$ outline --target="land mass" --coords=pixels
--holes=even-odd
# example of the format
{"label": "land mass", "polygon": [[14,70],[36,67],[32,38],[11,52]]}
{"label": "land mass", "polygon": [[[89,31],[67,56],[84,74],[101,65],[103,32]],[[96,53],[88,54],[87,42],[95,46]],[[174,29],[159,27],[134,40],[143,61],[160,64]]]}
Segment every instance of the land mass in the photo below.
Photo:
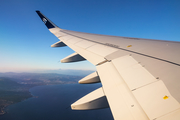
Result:
{"label": "land mass", "polygon": [[0,73],[0,115],[2,115],[6,113],[5,109],[7,106],[15,103],[20,102],[31,97],[33,97],[32,96],[29,91],[30,88],[37,86],[44,85],[63,84],[70,84],[77,83],[77,81],[81,79],[84,76],[77,76],[65,75],[53,73],[15,73],[9,72],[11,73]]}

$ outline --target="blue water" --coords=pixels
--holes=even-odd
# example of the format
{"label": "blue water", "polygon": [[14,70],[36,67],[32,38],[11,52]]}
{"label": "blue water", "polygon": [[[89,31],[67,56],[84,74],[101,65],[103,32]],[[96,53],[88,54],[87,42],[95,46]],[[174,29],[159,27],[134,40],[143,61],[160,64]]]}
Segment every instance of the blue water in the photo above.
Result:
{"label": "blue water", "polygon": [[83,85],[77,84],[61,84],[63,85],[58,85],[38,86],[30,89],[31,94],[35,96],[39,96],[36,98],[30,98],[24,101],[11,105],[6,108],[6,110],[8,113],[2,116],[0,116],[0,120],[113,120],[113,118],[111,112],[109,108],[105,109],[95,110],[89,110],[83,111],[71,110],[70,105],[77,100],[88,93],[100,87],[102,85],[98,84]]}

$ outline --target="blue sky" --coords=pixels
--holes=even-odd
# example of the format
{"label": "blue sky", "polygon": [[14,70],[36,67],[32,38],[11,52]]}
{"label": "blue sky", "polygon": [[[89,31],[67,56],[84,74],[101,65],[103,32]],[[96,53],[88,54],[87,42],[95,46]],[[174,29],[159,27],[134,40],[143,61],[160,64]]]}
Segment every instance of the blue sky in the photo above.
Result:
{"label": "blue sky", "polygon": [[180,4],[180,0],[1,0],[0,5],[0,72],[33,72],[47,70],[70,69],[91,70],[95,70],[95,67],[87,61],[75,63],[59,63],[60,60],[73,52],[70,48],[66,47],[62,48],[52,48],[49,46],[59,40],[49,32],[38,16],[35,11],[39,10],[52,21],[61,28],[71,30],[83,32],[102,34],[109,35],[143,38],[166,40],[180,41]]}

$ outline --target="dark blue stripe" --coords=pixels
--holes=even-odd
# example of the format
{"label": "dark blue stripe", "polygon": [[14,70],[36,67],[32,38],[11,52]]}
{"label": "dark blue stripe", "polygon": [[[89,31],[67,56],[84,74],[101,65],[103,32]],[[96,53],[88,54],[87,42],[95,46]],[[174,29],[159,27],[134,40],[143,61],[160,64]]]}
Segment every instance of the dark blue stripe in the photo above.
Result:
{"label": "dark blue stripe", "polygon": [[45,24],[48,29],[53,28],[54,28],[56,27],[52,24],[51,23],[40,11],[36,11],[36,12],[39,16],[41,19]]}

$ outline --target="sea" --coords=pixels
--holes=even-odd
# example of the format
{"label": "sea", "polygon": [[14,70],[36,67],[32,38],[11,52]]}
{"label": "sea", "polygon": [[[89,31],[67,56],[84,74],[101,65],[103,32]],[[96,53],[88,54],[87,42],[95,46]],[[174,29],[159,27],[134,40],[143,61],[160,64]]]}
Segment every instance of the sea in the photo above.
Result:
{"label": "sea", "polygon": [[1,116],[0,115],[0,120],[113,120],[113,117],[111,112],[109,108],[104,109],[92,110],[71,110],[70,105],[80,98],[94,90],[102,86],[98,83],[96,84],[68,84],[52,85],[38,86],[34,87],[29,90],[34,97],[30,98],[18,103],[14,104],[11,105],[6,108],[7,113]]}

